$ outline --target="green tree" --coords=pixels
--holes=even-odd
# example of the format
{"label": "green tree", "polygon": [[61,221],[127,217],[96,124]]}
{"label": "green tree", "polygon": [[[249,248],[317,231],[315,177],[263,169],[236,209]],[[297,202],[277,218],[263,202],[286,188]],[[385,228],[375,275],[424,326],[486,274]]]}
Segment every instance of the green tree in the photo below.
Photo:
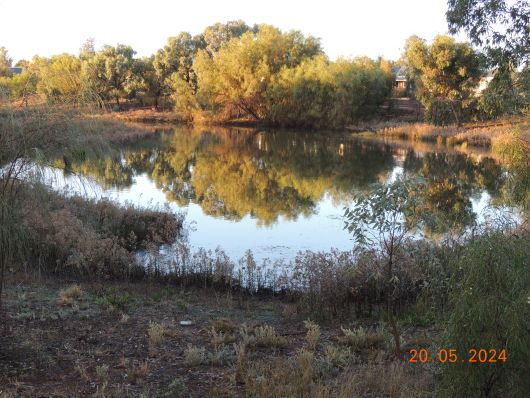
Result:
{"label": "green tree", "polygon": [[445,106],[450,112],[455,123],[460,124],[462,119],[462,112],[467,106],[472,98],[482,72],[480,56],[466,43],[458,43],[452,38],[448,36],[437,36],[430,46],[422,39],[417,37],[412,37],[407,40],[404,52],[403,59],[410,74],[416,77],[417,95],[426,108],[427,118],[437,124],[446,124],[448,121],[446,116],[440,116],[436,113]]}
{"label": "green tree", "polygon": [[486,49],[492,64],[498,66],[509,65],[513,68],[521,64],[528,64],[530,60],[530,3],[526,0],[448,0],[448,10],[446,14],[450,32],[454,34],[460,31],[466,32],[473,44],[480,46]]}
{"label": "green tree", "polygon": [[133,76],[134,58],[135,51],[130,46],[119,44],[115,47],[106,45],[91,58],[86,63],[85,74],[86,78],[92,89],[105,99],[114,99],[119,108],[120,100],[126,93],[126,88],[128,84]]}
{"label": "green tree", "polygon": [[211,56],[219,51],[221,47],[227,44],[231,39],[240,37],[245,33],[250,31],[257,32],[257,27],[251,28],[243,20],[236,20],[234,21],[229,21],[225,24],[219,23],[209,26],[204,30],[201,36],[204,43],[204,47]]}
{"label": "green tree", "polygon": [[89,38],[84,42],[80,48],[79,53],[79,58],[84,61],[88,60],[93,57],[96,53],[95,48],[95,39],[93,38]]}
{"label": "green tree", "polygon": [[285,67],[294,67],[298,65],[305,59],[311,58],[322,53],[319,41],[311,37],[304,37],[300,32],[294,31],[284,33],[271,25],[260,25],[257,33],[249,32],[244,33],[240,38],[234,38],[220,48],[214,58],[206,51],[200,51],[194,64],[198,79],[198,101],[202,108],[227,119],[242,116],[251,118],[255,120],[264,120],[266,116],[266,98],[267,90],[275,74]]}
{"label": "green tree", "polygon": [[[153,61],[153,67],[154,73],[149,81],[151,85],[150,91],[154,94],[155,100],[155,107],[158,107],[159,98],[163,95],[167,95],[175,92],[170,89],[177,77],[189,85],[192,91],[195,92],[197,83],[196,75],[193,66],[193,61],[198,50],[205,46],[200,36],[192,37],[188,32],[181,32],[177,36],[169,38],[166,45],[155,54]],[[170,82],[169,77],[175,74],[176,74]]]}
{"label": "green tree", "polygon": [[83,93],[83,88],[81,74],[81,61],[75,56],[68,54],[61,54],[48,59],[39,58],[39,80],[37,86],[38,92],[42,93],[50,100],[58,100],[58,99],[72,103],[78,103]]}
{"label": "green tree", "polygon": [[[491,230],[473,238],[463,249],[463,253],[453,267],[449,293],[452,310],[447,326],[445,346],[454,348],[462,360],[443,366],[441,396],[460,397],[526,397],[530,388],[529,377],[530,335],[528,331],[528,322],[530,318],[529,291],[530,282],[529,263],[530,242],[527,231]],[[467,361],[471,349],[486,350],[487,357],[497,361],[488,363],[471,363]],[[502,362],[493,357],[490,350],[496,350],[497,354],[506,349],[506,361]]]}
{"label": "green tree", "polygon": [[368,194],[359,196],[355,199],[353,207],[345,210],[345,228],[350,232],[357,243],[362,246],[369,244],[376,247],[385,262],[385,292],[386,310],[395,347],[395,353],[398,358],[401,354],[401,339],[399,327],[396,317],[398,308],[396,299],[399,295],[399,270],[403,265],[399,255],[407,243],[407,238],[425,223],[428,218],[427,213],[422,210],[422,199],[420,194],[425,188],[423,183],[406,177],[400,177],[389,184],[378,187]]}
{"label": "green tree", "polygon": [[6,48],[2,46],[1,48],[0,46],[0,77],[11,76],[11,72],[9,68],[12,66],[12,60],[8,55]]}

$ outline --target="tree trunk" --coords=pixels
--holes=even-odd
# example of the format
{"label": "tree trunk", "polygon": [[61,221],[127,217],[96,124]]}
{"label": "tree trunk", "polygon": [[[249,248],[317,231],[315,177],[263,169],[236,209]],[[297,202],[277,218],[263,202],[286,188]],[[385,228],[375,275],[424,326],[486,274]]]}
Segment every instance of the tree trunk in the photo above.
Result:
{"label": "tree trunk", "polygon": [[455,109],[453,101],[450,101],[450,106],[456,121],[458,127],[460,127],[462,125],[457,113]]}
{"label": "tree trunk", "polygon": [[390,245],[388,253],[389,257],[387,267],[387,290],[386,294],[387,304],[387,310],[389,322],[394,340],[395,348],[395,354],[398,359],[401,355],[401,347],[400,334],[398,324],[394,314],[395,310],[395,302],[393,298],[392,278],[393,276],[393,265],[394,243],[392,238]]}

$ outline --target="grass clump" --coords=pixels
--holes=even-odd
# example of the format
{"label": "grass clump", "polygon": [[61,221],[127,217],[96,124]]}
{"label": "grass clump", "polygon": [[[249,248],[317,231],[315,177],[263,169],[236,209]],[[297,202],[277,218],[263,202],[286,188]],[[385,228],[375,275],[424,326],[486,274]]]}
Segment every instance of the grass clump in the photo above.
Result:
{"label": "grass clump", "polygon": [[194,345],[188,344],[187,348],[184,351],[184,362],[189,366],[197,366],[206,362],[206,352],[204,347],[198,347]]}
{"label": "grass clump", "polygon": [[111,312],[118,310],[125,310],[127,305],[131,300],[131,295],[127,292],[122,292],[118,289],[113,287],[114,288],[110,288],[96,299],[96,303],[102,306],[107,310]]}
{"label": "grass clump", "polygon": [[69,287],[64,289],[63,289],[59,292],[59,296],[58,303],[63,306],[71,306],[74,304],[75,300],[79,299],[83,293],[82,288],[78,285],[73,285]]}
{"label": "grass clump", "polygon": [[385,341],[385,336],[381,333],[368,331],[364,328],[360,326],[360,327],[352,329],[340,327],[343,333],[343,335],[341,339],[342,343],[350,347],[355,350],[360,350],[366,348],[370,348],[379,347],[383,345]]}
{"label": "grass clump", "polygon": [[212,327],[209,332],[209,333],[211,337],[211,342],[214,347],[215,350],[217,350],[223,345],[232,343],[235,341],[235,337],[232,333],[220,331],[216,331],[216,327]]}
{"label": "grass clump", "polygon": [[161,345],[164,340],[165,330],[164,326],[156,322],[149,321],[147,333],[148,333],[148,336],[150,347],[157,348]]}
{"label": "grass clump", "polygon": [[278,335],[274,327],[267,325],[255,327],[254,332],[255,341],[254,344],[259,347],[266,347],[281,348],[287,346],[287,340],[285,337]]}
{"label": "grass clump", "polygon": [[305,322],[304,320],[304,325],[307,330],[306,338],[307,344],[309,350],[314,351],[316,347],[321,333],[319,325],[315,323],[310,320],[306,320]]}
{"label": "grass clump", "polygon": [[183,396],[186,392],[187,390],[187,383],[185,378],[181,377],[177,377],[170,383],[165,394],[161,397],[166,398],[179,398]]}

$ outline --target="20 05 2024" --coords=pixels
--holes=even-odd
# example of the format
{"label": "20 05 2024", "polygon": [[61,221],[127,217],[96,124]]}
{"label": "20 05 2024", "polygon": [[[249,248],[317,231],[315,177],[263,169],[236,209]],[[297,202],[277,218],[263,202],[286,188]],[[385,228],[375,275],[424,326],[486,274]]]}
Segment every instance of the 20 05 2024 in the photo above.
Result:
{"label": "20 05 2024", "polygon": [[498,350],[493,348],[489,349],[481,348],[473,348],[469,349],[464,357],[459,354],[456,349],[448,349],[442,348],[438,349],[435,355],[431,355],[428,350],[424,348],[418,349],[413,348],[409,350],[410,355],[409,362],[414,363],[425,363],[429,362],[452,363],[460,362],[477,363],[490,363],[505,362],[508,360],[507,349],[502,349]]}

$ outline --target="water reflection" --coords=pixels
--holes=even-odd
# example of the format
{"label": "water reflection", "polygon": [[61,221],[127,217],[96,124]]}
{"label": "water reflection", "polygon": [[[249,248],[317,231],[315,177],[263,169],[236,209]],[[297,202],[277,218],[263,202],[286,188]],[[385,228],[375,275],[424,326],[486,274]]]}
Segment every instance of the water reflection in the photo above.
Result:
{"label": "water reflection", "polygon": [[[499,202],[505,178],[503,170],[493,159],[486,157],[479,159],[433,147],[431,152],[360,139],[350,134],[244,130],[238,129],[193,129],[178,126],[174,131],[157,133],[149,138],[125,145],[115,153],[101,159],[59,160],[57,164],[93,178],[103,187],[114,192],[118,199],[124,191],[129,197],[155,190],[178,208],[187,208],[196,219],[199,235],[209,228],[236,241],[244,237],[255,240],[265,240],[263,247],[288,247],[294,252],[307,248],[314,250],[352,247],[349,238],[342,228],[341,216],[344,206],[350,206],[354,192],[367,190],[373,183],[384,182],[396,173],[403,172],[424,177],[428,187],[423,196],[425,203],[436,215],[436,221],[429,225],[429,234],[435,235],[453,228],[464,228],[474,222],[478,209],[493,200]],[[325,243],[320,244],[308,234],[330,234],[319,238]],[[269,235],[257,232],[263,225],[270,230]],[[257,243],[250,241],[241,250],[255,247]],[[210,247],[216,238],[209,236]],[[205,245],[199,238],[196,245]],[[223,244],[219,237],[216,244]]]}

